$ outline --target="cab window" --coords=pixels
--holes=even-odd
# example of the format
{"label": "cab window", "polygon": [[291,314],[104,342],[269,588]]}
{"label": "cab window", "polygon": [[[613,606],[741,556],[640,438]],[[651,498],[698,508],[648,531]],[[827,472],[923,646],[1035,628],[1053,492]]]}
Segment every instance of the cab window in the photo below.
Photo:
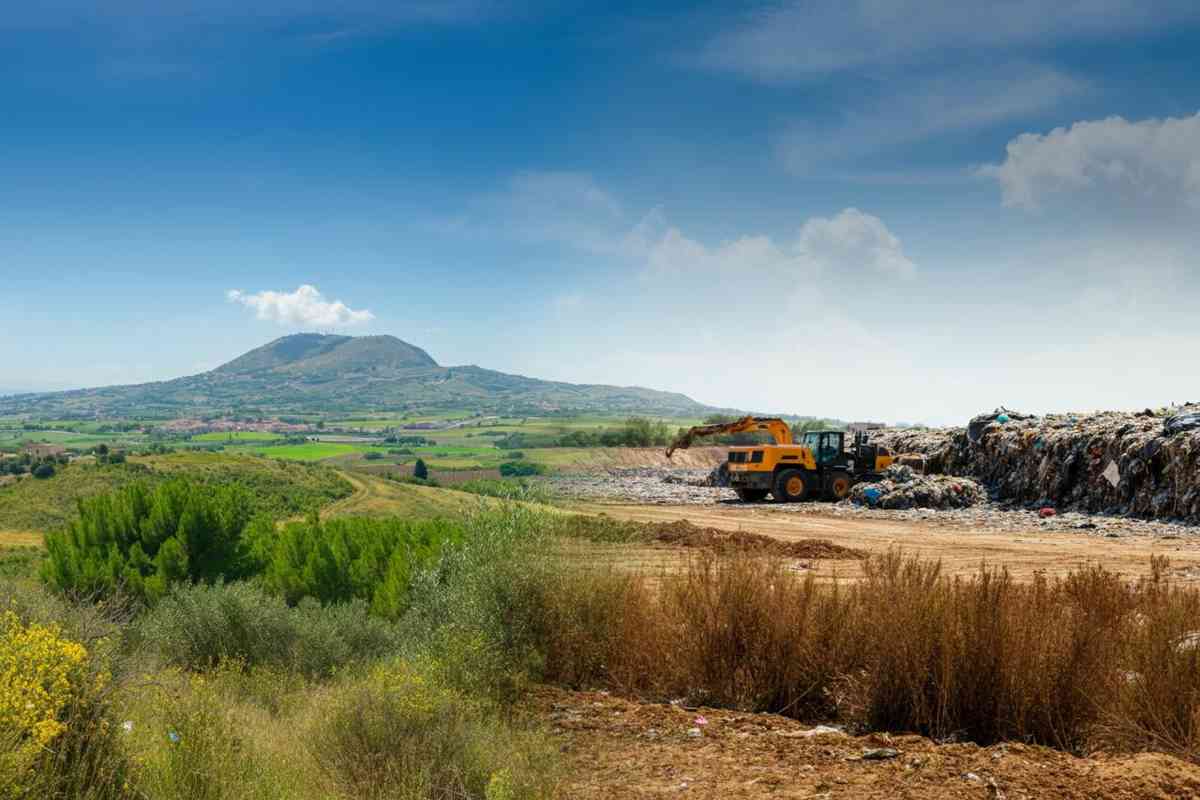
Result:
{"label": "cab window", "polygon": [[837,459],[842,452],[843,446],[843,434],[839,432],[835,433],[825,433],[820,435],[820,444],[817,451],[817,459],[818,463],[828,463]]}
{"label": "cab window", "polygon": [[751,453],[750,463],[763,463],[764,451],[760,450],[756,450]]}

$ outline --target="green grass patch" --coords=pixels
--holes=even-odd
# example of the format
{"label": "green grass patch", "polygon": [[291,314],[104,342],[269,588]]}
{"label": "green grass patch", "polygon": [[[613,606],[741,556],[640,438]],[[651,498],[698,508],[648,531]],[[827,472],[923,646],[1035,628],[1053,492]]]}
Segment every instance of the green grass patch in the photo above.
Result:
{"label": "green grass patch", "polygon": [[270,432],[246,431],[229,431],[227,432],[210,432],[192,436],[192,441],[203,442],[248,442],[275,441],[284,438],[281,434]]}

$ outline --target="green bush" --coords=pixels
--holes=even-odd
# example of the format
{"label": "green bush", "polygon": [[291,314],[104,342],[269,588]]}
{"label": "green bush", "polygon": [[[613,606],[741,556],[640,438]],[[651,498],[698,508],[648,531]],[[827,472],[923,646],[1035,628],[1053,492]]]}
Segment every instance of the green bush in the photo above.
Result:
{"label": "green bush", "polygon": [[[63,529],[46,535],[47,558],[41,570],[45,583],[60,591],[95,597],[108,597],[119,591],[141,600],[151,601],[163,595],[171,584],[188,581],[212,582],[220,578],[238,578],[247,570],[242,534],[251,524],[250,501],[241,487],[216,487],[175,480],[151,488],[140,482],[115,492],[79,502],[79,518]],[[257,526],[272,529],[270,521],[258,518]]]}
{"label": "green bush", "polygon": [[244,582],[235,584],[197,585],[178,587],[133,625],[127,638],[130,649],[154,653],[163,663],[191,670],[206,670],[225,662],[236,661],[247,667],[281,667],[313,677],[330,675],[337,668],[359,661],[372,661],[394,651],[398,647],[395,627],[369,614],[367,605],[360,601],[323,607],[312,599],[290,608],[282,600]]}
{"label": "green bush", "polygon": [[429,472],[426,463],[420,458],[418,458],[414,465],[412,476],[420,480],[425,480],[429,478]]}
{"label": "green bush", "polygon": [[403,661],[374,670],[370,676],[331,693],[309,729],[310,752],[339,794],[350,797],[425,800],[452,797],[497,800],[550,798],[553,794],[554,747],[540,736],[511,727],[473,699],[441,684],[435,677],[416,671]]}
{"label": "green bush", "polygon": [[307,521],[291,523],[278,532],[273,529],[259,529],[251,545],[251,562],[261,571],[263,585],[292,604],[306,597],[325,603],[342,602],[358,599],[368,602],[373,613],[395,619],[407,608],[410,584],[416,571],[432,563],[445,545],[458,540],[462,534],[461,524],[444,520],[407,520],[397,517],[380,519],[357,517],[322,521],[314,513]]}
{"label": "green bush", "polygon": [[507,477],[526,477],[544,474],[547,470],[543,465],[531,462],[521,461],[508,461],[499,465],[499,471],[502,476]]}

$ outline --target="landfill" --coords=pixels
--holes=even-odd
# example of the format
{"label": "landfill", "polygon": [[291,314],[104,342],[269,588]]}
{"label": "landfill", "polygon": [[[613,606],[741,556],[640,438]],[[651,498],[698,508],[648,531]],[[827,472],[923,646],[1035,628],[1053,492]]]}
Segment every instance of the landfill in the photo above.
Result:
{"label": "landfill", "polygon": [[873,440],[901,453],[925,457],[926,471],[979,480],[996,500],[1036,508],[1048,508],[1200,523],[1200,403],[1168,409],[1080,414],[1024,415],[1001,408],[976,417],[964,428],[927,430],[895,429],[875,432]]}
{"label": "landfill", "polygon": [[971,478],[942,475],[929,475],[919,474],[906,464],[893,464],[884,471],[882,479],[874,482],[856,484],[851,489],[849,501],[856,504],[885,509],[904,509],[923,508],[944,509],[965,508],[983,503],[988,500],[987,492]]}

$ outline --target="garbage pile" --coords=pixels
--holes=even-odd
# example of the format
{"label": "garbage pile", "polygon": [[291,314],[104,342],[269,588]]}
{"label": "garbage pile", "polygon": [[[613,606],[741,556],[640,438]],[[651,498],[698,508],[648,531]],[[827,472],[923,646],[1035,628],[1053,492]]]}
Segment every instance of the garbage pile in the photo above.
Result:
{"label": "garbage pile", "polygon": [[882,481],[856,484],[851,489],[848,501],[860,505],[891,510],[920,508],[943,509],[965,508],[986,502],[987,492],[972,479],[945,475],[920,475],[909,466],[901,464],[893,464],[884,471]]}
{"label": "garbage pile", "polygon": [[967,427],[937,430],[893,430],[877,432],[873,439],[899,452],[924,455],[928,471],[976,478],[986,485],[995,499],[1042,507],[1200,522],[1200,403],[1167,410],[1028,416],[1002,409],[973,418]]}

